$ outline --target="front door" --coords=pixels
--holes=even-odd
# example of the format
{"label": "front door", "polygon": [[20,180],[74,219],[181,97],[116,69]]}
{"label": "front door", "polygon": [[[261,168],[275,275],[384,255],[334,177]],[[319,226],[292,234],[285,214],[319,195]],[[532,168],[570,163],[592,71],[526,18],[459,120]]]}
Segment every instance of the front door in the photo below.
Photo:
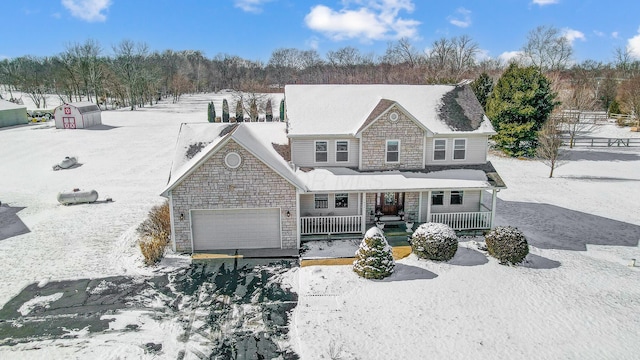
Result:
{"label": "front door", "polygon": [[384,215],[397,215],[399,211],[403,208],[403,203],[404,193],[392,192],[386,192],[378,194],[381,211]]}

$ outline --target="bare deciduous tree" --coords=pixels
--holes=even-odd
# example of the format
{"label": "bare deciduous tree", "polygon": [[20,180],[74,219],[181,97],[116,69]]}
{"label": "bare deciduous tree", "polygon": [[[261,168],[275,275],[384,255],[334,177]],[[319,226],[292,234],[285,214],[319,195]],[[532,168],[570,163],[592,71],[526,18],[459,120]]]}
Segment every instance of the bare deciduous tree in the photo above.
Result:
{"label": "bare deciduous tree", "polygon": [[522,49],[521,57],[524,62],[538,68],[540,72],[555,71],[566,68],[570,61],[573,51],[571,44],[567,38],[562,34],[560,30],[552,26],[539,26],[529,32],[526,43]]}
{"label": "bare deciduous tree", "polygon": [[634,115],[638,125],[640,128],[640,75],[637,75],[628,80],[624,81],[619,87],[619,94],[620,100],[623,106],[630,112]]}
{"label": "bare deciduous tree", "polygon": [[536,154],[538,159],[550,168],[549,178],[553,177],[554,171],[556,168],[563,164],[566,157],[562,148],[563,141],[561,132],[559,129],[559,122],[558,117],[552,115],[538,132],[538,146],[536,149]]}

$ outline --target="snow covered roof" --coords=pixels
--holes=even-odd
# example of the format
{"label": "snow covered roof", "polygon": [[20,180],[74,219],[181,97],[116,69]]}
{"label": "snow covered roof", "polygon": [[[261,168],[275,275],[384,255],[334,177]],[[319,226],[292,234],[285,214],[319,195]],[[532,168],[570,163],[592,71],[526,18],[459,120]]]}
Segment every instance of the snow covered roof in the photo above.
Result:
{"label": "snow covered roof", "polygon": [[380,191],[432,190],[463,189],[480,189],[493,188],[484,171],[480,170],[460,169],[438,171],[429,173],[405,171],[360,172],[347,168],[329,168],[327,169],[316,169],[309,171],[298,170],[296,174],[304,181],[310,191],[314,192],[359,191],[375,192]]}
{"label": "snow covered roof", "polygon": [[285,90],[286,109],[290,136],[337,135],[355,135],[361,127],[371,121],[394,103],[404,109],[424,127],[437,134],[470,133],[480,133],[493,134],[494,130],[489,120],[484,114],[480,105],[468,86],[440,85],[286,85]]}
{"label": "snow covered roof", "polygon": [[218,123],[214,124],[206,123],[182,124],[176,146],[176,150],[168,184],[161,194],[165,195],[173,188],[223,146],[230,139],[234,140],[275,171],[288,181],[299,188],[304,189],[304,185],[295,175],[288,163],[276,150],[273,145],[284,145],[288,143],[285,128],[286,124],[277,122],[266,122],[262,123]]}
{"label": "snow covered roof", "polygon": [[100,108],[95,104],[91,102],[83,101],[81,102],[66,103],[64,104],[59,106],[60,108],[65,105],[73,106],[73,107],[77,108],[80,113],[86,113],[100,111]]}
{"label": "snow covered roof", "polygon": [[12,102],[0,99],[0,110],[9,110],[22,109],[26,110],[26,106],[13,103]]}

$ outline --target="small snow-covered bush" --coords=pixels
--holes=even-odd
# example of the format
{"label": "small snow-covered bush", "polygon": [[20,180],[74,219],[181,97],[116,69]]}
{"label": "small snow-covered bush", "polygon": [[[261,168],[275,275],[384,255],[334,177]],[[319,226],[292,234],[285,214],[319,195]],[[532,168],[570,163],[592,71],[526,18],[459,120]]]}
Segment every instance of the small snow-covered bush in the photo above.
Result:
{"label": "small snow-covered bush", "polygon": [[366,232],[365,236],[356,252],[356,259],[353,264],[353,271],[362,277],[369,279],[382,279],[392,274],[395,266],[395,262],[393,258],[391,246],[388,243],[382,231],[376,227],[373,227]]}
{"label": "small snow-covered bush", "polygon": [[165,249],[169,242],[171,232],[170,217],[170,213],[168,201],[166,201],[161,205],[154,206],[149,212],[147,219],[140,224],[137,230],[141,237],[139,244],[146,265],[152,265],[158,262],[163,257]]}
{"label": "small snow-covered bush", "polygon": [[529,252],[528,244],[526,238],[522,232],[516,228],[508,226],[501,226],[493,229],[484,237],[489,254],[499,260],[501,264],[517,264],[522,262]]}
{"label": "small snow-covered bush", "polygon": [[447,261],[454,257],[458,247],[458,239],[454,230],[446,224],[438,223],[424,223],[418,227],[412,236],[411,241],[412,250],[418,257],[438,261]]}

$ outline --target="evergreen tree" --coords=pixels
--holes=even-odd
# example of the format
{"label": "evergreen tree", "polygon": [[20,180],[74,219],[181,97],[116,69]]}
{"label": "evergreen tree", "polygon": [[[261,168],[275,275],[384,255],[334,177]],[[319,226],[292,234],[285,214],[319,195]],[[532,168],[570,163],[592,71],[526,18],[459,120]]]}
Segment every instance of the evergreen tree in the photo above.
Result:
{"label": "evergreen tree", "polygon": [[555,99],[557,95],[551,90],[549,80],[534,67],[520,67],[513,62],[497,82],[487,101],[486,114],[491,121],[497,133],[493,138],[499,148],[511,156],[534,156],[537,143],[537,133],[548,118],[555,106],[559,104]]}
{"label": "evergreen tree", "polygon": [[486,110],[487,100],[491,93],[493,89],[493,79],[484,71],[479,77],[470,84],[471,88],[475,94],[482,107]]}
{"label": "evergreen tree", "polygon": [[353,264],[353,271],[362,277],[369,279],[382,279],[392,274],[395,266],[395,262],[393,258],[392,249],[388,243],[382,231],[375,226],[367,231],[364,238],[361,243],[359,248],[356,252],[356,259]]}
{"label": "evergreen tree", "polygon": [[215,117],[216,117],[215,113],[215,109],[213,101],[208,104],[208,109],[207,113],[208,117],[208,122],[212,122],[211,123],[215,122]]}
{"label": "evergreen tree", "polygon": [[265,113],[266,113],[265,117],[267,122],[272,122],[273,120],[272,108],[271,99],[268,99],[266,105]]}
{"label": "evergreen tree", "polygon": [[236,110],[235,114],[236,118],[236,122],[243,122],[244,118],[243,112],[242,99],[241,99],[237,101],[236,106]]}
{"label": "evergreen tree", "polygon": [[222,117],[222,121],[225,122],[229,122],[229,107],[228,103],[226,99],[223,99],[222,111],[223,111]]}
{"label": "evergreen tree", "polygon": [[279,111],[280,113],[280,121],[285,121],[285,109],[284,98],[282,101],[281,99]]}
{"label": "evergreen tree", "polygon": [[249,114],[250,112],[250,121],[253,122],[257,122],[258,120],[258,110],[257,103],[254,101],[252,101],[250,105]]}

